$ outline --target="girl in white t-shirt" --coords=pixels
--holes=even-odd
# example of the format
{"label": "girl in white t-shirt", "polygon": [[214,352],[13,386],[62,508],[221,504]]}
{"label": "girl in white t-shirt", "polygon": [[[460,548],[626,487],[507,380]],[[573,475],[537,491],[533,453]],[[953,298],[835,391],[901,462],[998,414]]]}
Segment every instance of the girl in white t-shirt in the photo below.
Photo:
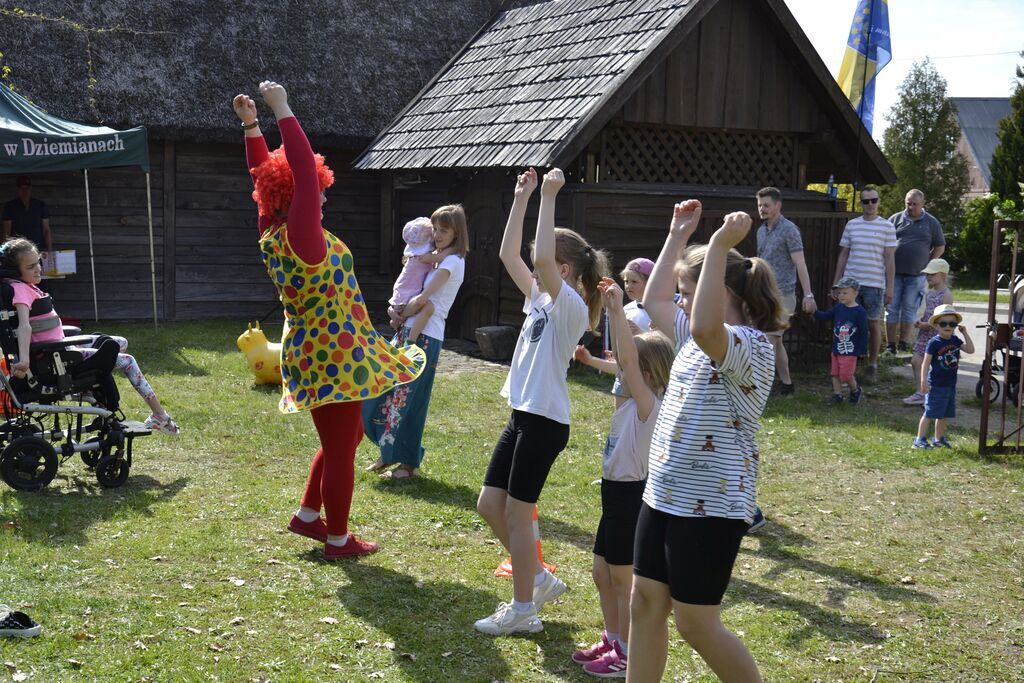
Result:
{"label": "girl in white t-shirt", "polygon": [[514,598],[511,603],[500,603],[495,613],[474,623],[477,630],[493,635],[523,631],[538,632],[544,628],[536,613],[544,603],[561,595],[567,586],[539,564],[534,539],[532,513],[552,464],[568,442],[570,409],[566,373],[575,348],[586,328],[596,326],[601,312],[601,296],[597,286],[608,271],[606,254],[593,248],[574,231],[554,227],[555,198],[565,179],[559,168],[544,175],[533,254],[534,270],[529,269],[521,255],[523,225],[529,197],[537,185],[537,173],[531,168],[518,176],[512,206],[500,249],[500,258],[515,284],[527,298],[524,310],[526,316],[501,395],[507,398],[513,412],[493,451],[476,508],[512,556]]}
{"label": "girl in white t-shirt", "polygon": [[667,648],[666,618],[673,612],[677,629],[722,681],[761,681],[757,666],[744,644],[720,623],[720,606],[742,538],[753,518],[759,453],[755,438],[774,375],[774,350],[765,333],[784,329],[787,325],[780,294],[770,267],[760,258],[745,258],[733,248],[748,234],[752,218],[744,212],[729,214],[706,246],[687,247],[680,258],[670,242],[688,240],[700,221],[700,202],[691,200],[676,205],[669,237],[655,270],[664,270],[663,258],[673,262],[683,309],[689,308],[689,339],[676,356],[650,446],[649,474],[636,534],[633,589],[631,597],[631,662],[627,680],[660,680],[664,671]]}
{"label": "girl in white t-shirt", "polygon": [[634,334],[650,331],[651,327],[651,319],[644,308],[642,302],[647,283],[654,266],[654,262],[646,258],[636,258],[627,263],[621,274],[624,292],[632,300],[623,307],[626,317]]}
{"label": "girl in white t-shirt", "polygon": [[[469,250],[468,222],[462,205],[448,205],[437,208],[430,217],[435,255],[442,255],[440,262],[429,271],[420,292],[407,301],[400,315],[391,307],[388,314],[401,320],[400,328],[391,343],[397,347],[413,343],[425,352],[426,367],[417,379],[375,398],[363,401],[362,408],[363,423],[366,436],[380,447],[379,458],[365,469],[374,472],[383,472],[382,477],[389,480],[404,480],[417,476],[425,454],[423,438],[438,360],[443,345],[446,318],[464,280],[465,272],[465,258]],[[413,334],[413,330],[422,330],[421,334]]]}
{"label": "girl in white t-shirt", "polygon": [[634,337],[628,323],[623,304],[623,292],[609,277],[600,286],[608,314],[614,354],[619,367],[625,396],[616,396],[616,408],[604,450],[601,486],[602,515],[596,532],[592,574],[599,593],[605,628],[598,644],[573,653],[572,660],[583,665],[586,672],[599,677],[625,676],[627,662],[629,627],[629,608],[635,532],[647,476],[650,441],[675,353],[672,341],[661,332],[645,332]]}

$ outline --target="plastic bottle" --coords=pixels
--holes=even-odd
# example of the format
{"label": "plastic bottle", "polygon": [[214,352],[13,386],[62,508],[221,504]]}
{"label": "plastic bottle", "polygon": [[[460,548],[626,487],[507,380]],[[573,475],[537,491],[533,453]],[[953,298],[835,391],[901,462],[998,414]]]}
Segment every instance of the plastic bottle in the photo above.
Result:
{"label": "plastic bottle", "polygon": [[827,192],[828,196],[833,197],[837,197],[837,189],[834,184],[834,174],[830,174],[827,184]]}

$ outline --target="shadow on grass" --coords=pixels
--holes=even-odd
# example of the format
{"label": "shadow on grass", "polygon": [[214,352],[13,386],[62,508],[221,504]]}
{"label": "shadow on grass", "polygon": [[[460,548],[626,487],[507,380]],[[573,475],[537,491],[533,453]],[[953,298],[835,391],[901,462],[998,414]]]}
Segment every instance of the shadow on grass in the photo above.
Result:
{"label": "shadow on grass", "polygon": [[[418,476],[410,480],[400,481],[378,480],[372,485],[379,491],[399,495],[406,495],[430,503],[451,505],[475,512],[479,490],[463,485],[453,485],[443,481],[422,476]],[[555,538],[589,552],[593,549],[593,532],[555,518],[549,515],[544,515],[541,520],[543,538]],[[543,499],[539,505],[543,508]]]}
{"label": "shadow on grass", "polygon": [[765,581],[772,581],[791,571],[809,572],[840,584],[828,587],[828,596],[824,606],[838,611],[827,611],[820,605],[733,576],[730,586],[739,599],[769,607],[797,613],[806,620],[807,625],[789,636],[794,646],[819,633],[834,641],[856,641],[866,643],[879,643],[886,639],[885,634],[871,624],[846,618],[838,610],[843,610],[848,596],[857,592],[871,592],[880,599],[905,604],[909,602],[936,603],[937,599],[932,595],[903,586],[890,583],[869,574],[833,566],[801,556],[793,548],[813,546],[811,539],[782,524],[773,523],[755,537],[760,545],[755,549],[741,548],[740,553],[763,558],[774,562],[774,566],[765,574]]}
{"label": "shadow on grass", "polygon": [[175,497],[189,482],[188,478],[182,477],[166,484],[146,475],[132,475],[121,488],[109,489],[102,486],[90,475],[73,474],[63,478],[59,473],[53,484],[37,492],[4,491],[0,496],[0,507],[11,509],[16,499],[22,512],[17,519],[18,535],[28,542],[59,546],[76,545],[83,546],[89,544],[87,530],[93,525],[111,518],[120,511],[127,510],[149,517],[153,515],[152,507]]}
{"label": "shadow on grass", "polygon": [[[407,679],[432,683],[447,680],[503,680],[511,673],[492,636],[481,634],[473,629],[473,621],[493,612],[499,599],[491,592],[474,589],[453,581],[419,581],[414,577],[388,568],[360,562],[343,562],[338,564],[351,583],[337,590],[337,599],[351,614],[389,635],[395,645],[394,661]],[[532,640],[545,654],[545,667],[556,673],[570,672],[567,661],[574,647],[570,626],[549,621],[542,633],[508,636]]]}

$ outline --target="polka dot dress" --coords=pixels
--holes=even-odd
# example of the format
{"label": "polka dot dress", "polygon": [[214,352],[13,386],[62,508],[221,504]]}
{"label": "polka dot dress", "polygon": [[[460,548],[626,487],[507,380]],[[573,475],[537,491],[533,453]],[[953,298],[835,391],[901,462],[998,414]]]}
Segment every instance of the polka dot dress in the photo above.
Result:
{"label": "polka dot dress", "polygon": [[285,327],[282,340],[281,365],[283,393],[279,406],[282,413],[292,413],[336,402],[359,401],[378,396],[397,386],[411,382],[419,376],[425,365],[423,350],[411,345],[398,350],[374,332],[353,269],[353,257],[346,244],[326,230],[327,253],[323,262],[315,265],[306,264],[293,253],[287,239],[285,226],[268,232],[259,242],[261,254],[271,279],[277,288],[285,313]]}

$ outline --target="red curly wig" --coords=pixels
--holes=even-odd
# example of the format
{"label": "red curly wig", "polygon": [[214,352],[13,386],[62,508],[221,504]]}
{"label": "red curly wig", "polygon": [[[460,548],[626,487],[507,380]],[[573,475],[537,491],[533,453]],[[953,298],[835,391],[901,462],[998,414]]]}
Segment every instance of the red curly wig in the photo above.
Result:
{"label": "red curly wig", "polygon": [[[291,170],[286,159],[284,145],[269,154],[268,160],[249,170],[255,179],[255,188],[251,196],[257,202],[259,215],[275,218],[283,218],[287,212],[294,194],[294,182]],[[320,191],[324,191],[334,183],[334,173],[326,164],[323,156],[319,154],[314,155]]]}

